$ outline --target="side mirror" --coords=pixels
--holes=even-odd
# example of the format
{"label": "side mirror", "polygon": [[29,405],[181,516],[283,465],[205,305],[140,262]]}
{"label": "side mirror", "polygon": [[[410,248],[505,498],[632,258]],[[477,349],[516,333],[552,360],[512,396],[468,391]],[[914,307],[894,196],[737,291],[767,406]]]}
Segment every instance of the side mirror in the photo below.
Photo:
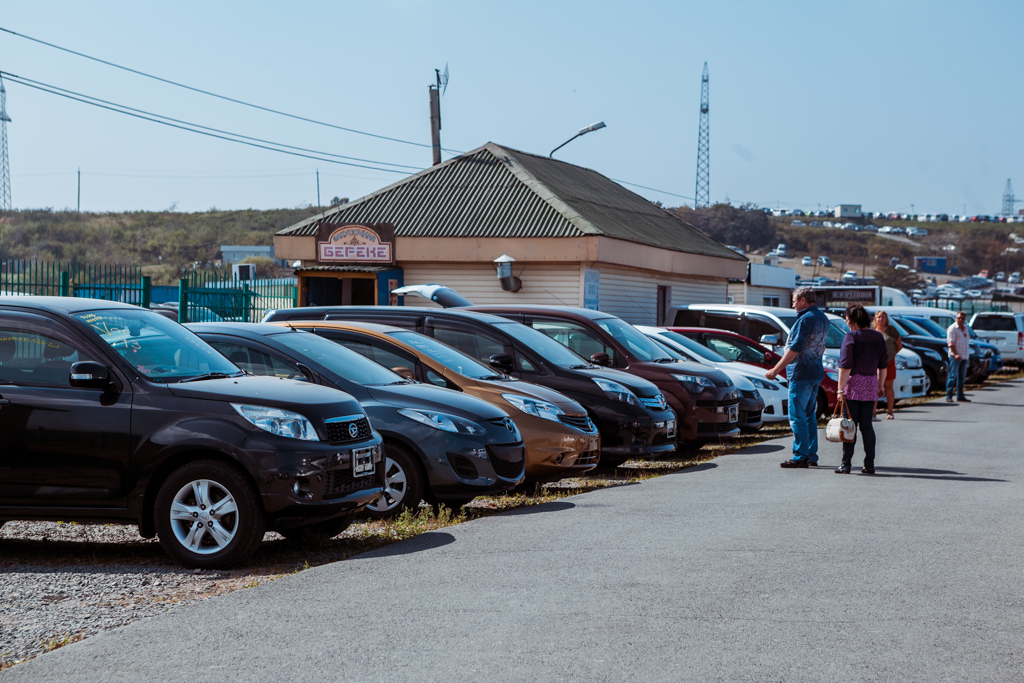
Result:
{"label": "side mirror", "polygon": [[109,371],[107,367],[99,363],[91,361],[80,361],[73,364],[70,371],[69,382],[72,387],[106,389],[110,382]]}
{"label": "side mirror", "polygon": [[591,355],[589,360],[596,365],[608,367],[612,366],[610,358],[608,354],[603,352],[598,352]]}
{"label": "side mirror", "polygon": [[392,371],[406,379],[411,380],[415,380],[413,370],[408,367],[402,366],[391,367]]}
{"label": "side mirror", "polygon": [[767,363],[772,363],[773,361],[773,354],[769,351],[764,354],[764,362]]}
{"label": "side mirror", "polygon": [[761,344],[774,347],[779,345],[778,336],[773,334],[764,335],[758,340]]}
{"label": "side mirror", "polygon": [[511,374],[514,370],[514,362],[512,356],[508,354],[500,353],[502,354],[493,354],[489,356],[488,363],[491,367],[496,369],[506,374]]}

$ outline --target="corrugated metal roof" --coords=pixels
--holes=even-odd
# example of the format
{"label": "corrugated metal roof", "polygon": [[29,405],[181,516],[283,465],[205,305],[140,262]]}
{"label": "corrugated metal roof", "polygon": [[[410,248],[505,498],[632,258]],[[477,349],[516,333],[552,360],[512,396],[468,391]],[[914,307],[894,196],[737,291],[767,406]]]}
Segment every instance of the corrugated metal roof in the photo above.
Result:
{"label": "corrugated metal roof", "polygon": [[392,223],[398,237],[575,237],[601,235],[662,248],[740,260],[746,259],[677,217],[593,170],[487,143],[483,147],[416,174],[372,194],[279,231],[278,235],[315,235],[320,224]]}

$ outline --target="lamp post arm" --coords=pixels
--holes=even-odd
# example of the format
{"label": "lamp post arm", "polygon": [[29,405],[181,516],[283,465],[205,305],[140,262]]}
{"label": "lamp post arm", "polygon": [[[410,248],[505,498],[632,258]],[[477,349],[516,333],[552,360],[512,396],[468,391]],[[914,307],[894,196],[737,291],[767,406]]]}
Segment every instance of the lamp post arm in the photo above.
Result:
{"label": "lamp post arm", "polygon": [[552,158],[554,153],[578,137],[579,137],[584,133],[578,133],[573,136],[552,150],[549,154],[549,158]]}

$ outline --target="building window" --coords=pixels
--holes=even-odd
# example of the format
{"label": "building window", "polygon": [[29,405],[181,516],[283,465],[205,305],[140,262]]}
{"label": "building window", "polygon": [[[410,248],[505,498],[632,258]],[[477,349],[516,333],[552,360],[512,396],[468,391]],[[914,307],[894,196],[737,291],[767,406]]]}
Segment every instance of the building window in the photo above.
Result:
{"label": "building window", "polygon": [[762,305],[776,307],[780,306],[780,296],[763,296],[763,301]]}

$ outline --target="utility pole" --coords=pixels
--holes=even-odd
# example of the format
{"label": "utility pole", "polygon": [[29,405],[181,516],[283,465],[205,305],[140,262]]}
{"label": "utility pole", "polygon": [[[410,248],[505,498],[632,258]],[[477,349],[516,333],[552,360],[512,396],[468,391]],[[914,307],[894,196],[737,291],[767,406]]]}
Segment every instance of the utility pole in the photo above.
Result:
{"label": "utility pole", "polygon": [[79,166],[77,173],[77,212],[80,213],[81,186],[81,172]]}
{"label": "utility pole", "polygon": [[1006,217],[1013,215],[1015,200],[1011,179],[1007,179],[1002,199],[1002,210],[1001,215]]}
{"label": "utility pole", "polygon": [[318,209],[321,205],[320,190],[319,171],[317,167],[316,172],[317,198],[317,205]]}
{"label": "utility pole", "polygon": [[695,208],[710,206],[709,173],[709,163],[710,159],[709,146],[709,78],[707,65],[705,61],[702,76],[697,161],[695,195]]}
{"label": "utility pole", "polygon": [[3,84],[2,78],[0,78],[0,210],[12,210],[8,149],[7,124],[12,121],[6,112],[6,91]]}
{"label": "utility pole", "polygon": [[431,85],[428,87],[429,93],[429,98],[431,129],[432,159],[432,165],[437,165],[441,163],[441,151],[440,134],[441,126],[440,103],[440,94],[438,85]]}

